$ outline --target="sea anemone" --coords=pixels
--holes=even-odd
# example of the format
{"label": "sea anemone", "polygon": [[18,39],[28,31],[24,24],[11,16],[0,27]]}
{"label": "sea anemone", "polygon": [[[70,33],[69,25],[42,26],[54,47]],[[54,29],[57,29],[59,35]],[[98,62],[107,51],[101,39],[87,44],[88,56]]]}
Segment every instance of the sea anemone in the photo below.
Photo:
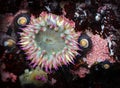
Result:
{"label": "sea anemone", "polygon": [[59,66],[66,65],[71,64],[69,63],[74,63],[74,60],[75,56],[79,54],[77,51],[81,49],[78,46],[78,39],[80,35],[80,33],[79,32],[75,32],[74,27],[75,29],[75,23],[72,21],[68,19],[63,16],[58,16],[54,14],[50,13],[42,12],[38,18],[34,18],[32,15],[30,23],[27,27],[20,29],[23,31],[19,33],[20,35],[20,39],[19,43],[22,49],[23,51],[24,49],[26,56],[27,54],[27,59],[31,61],[30,65],[33,67],[39,66],[40,68],[44,68],[45,71],[51,71],[52,67],[53,68],[56,70],[57,70]]}

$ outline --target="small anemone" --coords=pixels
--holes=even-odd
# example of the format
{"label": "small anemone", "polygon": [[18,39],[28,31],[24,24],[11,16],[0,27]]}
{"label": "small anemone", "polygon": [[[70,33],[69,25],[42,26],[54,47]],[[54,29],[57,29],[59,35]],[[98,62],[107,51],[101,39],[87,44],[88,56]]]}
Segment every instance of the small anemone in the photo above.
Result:
{"label": "small anemone", "polygon": [[67,65],[70,63],[74,63],[74,60],[75,56],[79,54],[77,51],[81,49],[78,46],[78,39],[80,35],[80,33],[79,32],[75,32],[74,27],[75,29],[75,23],[72,21],[68,19],[63,16],[58,16],[50,13],[42,12],[38,18],[34,18],[32,15],[30,23],[27,27],[20,29],[23,31],[19,33],[20,35],[20,39],[19,44],[20,44],[22,49],[24,50],[26,55],[27,55],[27,59],[31,61],[30,66],[31,64],[33,68],[34,67],[38,66],[41,68],[45,68],[45,71],[51,71],[52,67],[53,68],[56,70],[57,70],[59,66],[66,65]]}
{"label": "small anemone", "polygon": [[24,10],[21,10],[19,11],[15,14],[13,23],[15,27],[15,29],[19,30],[17,29],[21,28],[26,27],[26,25],[28,25],[30,21],[30,16],[29,12],[28,12]]}
{"label": "small anemone", "polygon": [[90,36],[86,33],[81,33],[81,35],[79,37],[78,41],[79,45],[77,46],[81,47],[79,48],[83,50],[79,52],[83,53],[82,54],[82,55],[86,55],[89,51],[90,53],[90,51],[92,47],[92,41]]}

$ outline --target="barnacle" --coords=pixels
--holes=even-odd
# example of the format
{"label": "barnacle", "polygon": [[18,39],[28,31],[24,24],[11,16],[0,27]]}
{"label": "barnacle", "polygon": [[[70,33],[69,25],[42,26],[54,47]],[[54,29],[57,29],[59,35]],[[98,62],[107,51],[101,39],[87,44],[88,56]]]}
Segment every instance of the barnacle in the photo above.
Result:
{"label": "barnacle", "polygon": [[28,27],[22,28],[22,32],[18,33],[20,34],[20,39],[19,44],[20,44],[22,48],[25,52],[28,57],[26,58],[29,60],[31,60],[31,65],[34,67],[39,66],[40,68],[44,68],[46,72],[51,71],[52,67],[53,68],[56,70],[57,70],[59,66],[66,65],[67,65],[70,63],[74,63],[74,59],[77,54],[78,56],[78,52],[77,51],[81,49],[78,46],[78,39],[80,35],[80,33],[79,32],[75,32],[74,27],[75,29],[75,25],[73,21],[71,21],[63,16],[58,16],[50,13],[42,12],[38,18],[31,17],[31,21],[29,25],[26,26]]}

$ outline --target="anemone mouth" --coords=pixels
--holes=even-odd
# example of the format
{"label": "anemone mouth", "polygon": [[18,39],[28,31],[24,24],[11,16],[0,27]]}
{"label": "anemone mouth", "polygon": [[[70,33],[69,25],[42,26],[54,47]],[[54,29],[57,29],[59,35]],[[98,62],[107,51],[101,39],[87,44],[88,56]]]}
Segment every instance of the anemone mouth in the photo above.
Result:
{"label": "anemone mouth", "polygon": [[36,45],[41,47],[41,50],[46,50],[46,51],[48,55],[52,54],[52,52],[56,52],[57,53],[62,50],[63,50],[63,49],[65,46],[64,38],[63,40],[60,36],[60,32],[55,32],[54,30],[50,29],[49,29],[44,32],[38,32],[35,36],[35,42],[38,44]]}
{"label": "anemone mouth", "polygon": [[81,49],[78,46],[78,42],[77,42],[80,35],[80,33],[74,31],[75,25],[75,23],[62,16],[58,16],[50,13],[43,12],[39,15],[41,16],[37,18],[32,17],[29,25],[26,26],[28,27],[22,28],[22,32],[20,32],[20,39],[19,44],[20,44],[22,48],[25,52],[28,57],[26,58],[29,60],[31,60],[31,63],[33,67],[39,66],[41,68],[45,68],[45,71],[51,70],[53,68],[57,70],[59,66],[62,66],[63,64],[67,65],[70,63],[74,63],[74,59],[75,57],[78,53],[77,51]]}

